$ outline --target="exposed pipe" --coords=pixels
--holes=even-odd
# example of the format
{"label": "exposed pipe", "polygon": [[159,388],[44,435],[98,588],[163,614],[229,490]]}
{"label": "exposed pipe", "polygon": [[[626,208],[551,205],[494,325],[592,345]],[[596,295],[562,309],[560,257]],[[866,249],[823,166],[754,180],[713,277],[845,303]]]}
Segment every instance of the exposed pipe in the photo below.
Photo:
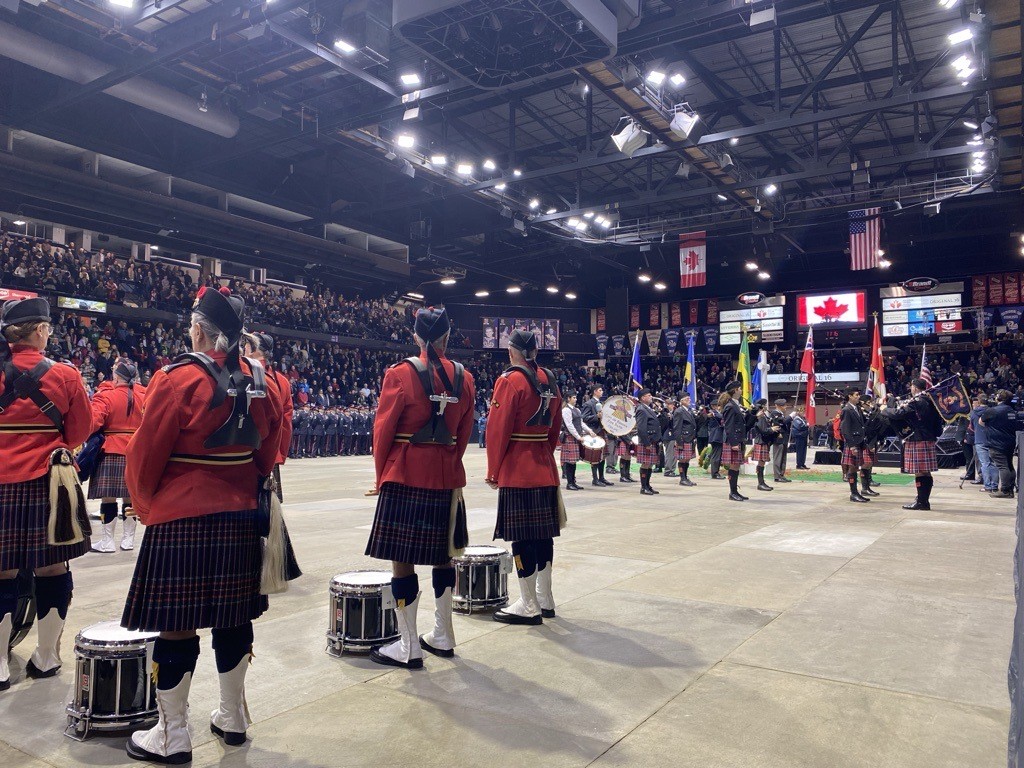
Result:
{"label": "exposed pipe", "polygon": [[[206,112],[200,111],[196,100],[185,94],[141,77],[135,77],[107,88],[103,93],[225,138],[233,138],[239,131],[239,118],[222,106],[210,105]],[[0,21],[0,55],[68,80],[84,85],[108,74],[117,68],[6,23]]]}

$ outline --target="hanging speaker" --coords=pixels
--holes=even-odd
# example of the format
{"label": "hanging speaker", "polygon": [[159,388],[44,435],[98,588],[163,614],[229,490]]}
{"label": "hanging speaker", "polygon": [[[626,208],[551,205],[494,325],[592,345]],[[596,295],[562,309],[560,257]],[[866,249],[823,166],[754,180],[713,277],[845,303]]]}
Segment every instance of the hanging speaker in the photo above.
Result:
{"label": "hanging speaker", "polygon": [[646,145],[649,135],[647,132],[640,128],[637,123],[630,121],[620,130],[611,136],[613,142],[620,152],[631,158],[635,152]]}

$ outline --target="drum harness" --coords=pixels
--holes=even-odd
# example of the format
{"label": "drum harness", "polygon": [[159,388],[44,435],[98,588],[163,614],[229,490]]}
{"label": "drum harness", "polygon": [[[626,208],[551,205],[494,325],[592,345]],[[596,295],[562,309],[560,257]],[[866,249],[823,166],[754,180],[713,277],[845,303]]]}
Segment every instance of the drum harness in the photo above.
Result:
{"label": "drum harness", "polygon": [[[508,376],[513,372],[518,371],[524,375],[535,392],[540,398],[540,404],[537,411],[527,421],[525,426],[551,426],[553,417],[550,406],[551,400],[560,396],[557,386],[553,386],[554,376],[550,369],[538,367],[535,371],[532,367],[513,365],[505,371],[504,376]],[[537,375],[537,370],[543,371],[547,379],[542,389]]]}
{"label": "drum harness", "polygon": [[41,390],[41,380],[55,363],[51,360],[45,357],[38,364],[28,371],[20,371],[9,357],[3,360],[3,370],[5,387],[0,397],[0,413],[4,412],[16,399],[31,399],[53,424],[57,431],[63,434],[64,428],[63,417],[56,405]]}
{"label": "drum harness", "polygon": [[[418,357],[408,357],[399,364],[407,363],[414,369],[425,393],[432,406],[432,412],[428,421],[415,433],[408,438],[408,442],[415,445],[426,445],[433,444],[447,446],[454,445],[456,440],[451,434],[444,417],[445,408],[451,403],[458,403],[462,392],[465,370],[462,364],[454,361],[454,383],[449,379],[446,371],[440,361],[427,363]],[[437,372],[444,391],[437,395],[434,390],[433,371]]]}

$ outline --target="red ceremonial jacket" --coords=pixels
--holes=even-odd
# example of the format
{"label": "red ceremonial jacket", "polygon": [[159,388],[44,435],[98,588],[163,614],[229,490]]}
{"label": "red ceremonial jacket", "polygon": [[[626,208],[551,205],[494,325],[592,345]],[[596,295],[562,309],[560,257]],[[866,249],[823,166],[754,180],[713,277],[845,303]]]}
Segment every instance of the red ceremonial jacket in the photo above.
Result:
{"label": "red ceremonial jacket", "polygon": [[94,394],[91,402],[92,414],[91,433],[102,431],[105,436],[103,447],[104,453],[125,455],[131,437],[141,423],[146,393],[146,389],[138,384],[132,384],[133,408],[131,415],[127,411],[129,387],[122,385],[116,387],[112,381],[102,383]]}
{"label": "red ceremonial jacket", "polygon": [[[539,426],[527,427],[526,423],[540,407],[541,399],[521,372],[511,371],[499,377],[495,385],[487,421],[486,446],[488,464],[487,479],[497,481],[499,487],[526,488],[556,486],[560,483],[554,453],[561,427],[562,398],[558,396],[551,399],[552,423],[549,427]],[[545,374],[538,369],[537,376],[541,385],[547,381]]]}
{"label": "red ceremonial jacket", "polygon": [[[57,448],[75,449],[90,436],[91,415],[88,397],[79,371],[69,364],[55,363],[41,380],[41,390],[55,405],[64,418],[64,431],[63,435],[31,399],[17,399],[0,414],[0,484],[18,483],[38,478],[48,473],[50,453]],[[41,352],[27,345],[17,344],[12,347],[12,363],[21,371],[31,370],[44,359]],[[7,386],[0,366],[0,390]]]}
{"label": "red ceremonial jacket", "polygon": [[292,400],[290,383],[289,379],[280,372],[267,367],[267,374],[268,390],[276,392],[282,416],[280,432],[281,436],[279,448],[275,464],[284,464],[289,452],[293,429],[293,412],[294,408]]}
{"label": "red ceremonial jacket", "polygon": [[[373,452],[378,490],[385,482],[395,482],[414,487],[432,489],[454,489],[466,486],[466,475],[462,460],[471,434],[474,418],[475,386],[473,376],[466,370],[458,403],[449,403],[442,416],[451,434],[456,440],[455,445],[411,444],[406,440],[430,420],[433,408],[414,368],[408,363],[401,363],[388,369],[384,376],[373,431]],[[454,385],[454,363],[442,357],[442,365]],[[434,391],[440,393],[443,388],[438,376],[434,373]],[[425,352],[420,358],[426,363]]]}
{"label": "red ceremonial jacket", "polygon": [[[209,407],[214,391],[214,381],[199,365],[191,364],[168,370],[163,368],[153,376],[148,389],[142,422],[128,446],[125,478],[134,507],[144,524],[152,525],[174,520],[221,512],[256,509],[259,479],[272,472],[280,445],[281,411],[279,402],[268,382],[268,397],[253,399],[250,410],[262,442],[255,451],[246,446],[229,446],[210,450],[204,447],[205,440],[225,423],[232,411],[233,399],[229,397],[212,411]],[[223,367],[226,354],[209,350],[208,355]],[[244,358],[240,363],[243,372],[251,372]]]}

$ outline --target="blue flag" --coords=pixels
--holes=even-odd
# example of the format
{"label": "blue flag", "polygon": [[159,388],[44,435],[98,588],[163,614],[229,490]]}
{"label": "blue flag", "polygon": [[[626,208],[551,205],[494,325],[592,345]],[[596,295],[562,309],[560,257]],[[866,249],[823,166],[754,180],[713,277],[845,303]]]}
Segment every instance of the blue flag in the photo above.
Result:
{"label": "blue flag", "polygon": [[686,391],[690,396],[691,402],[695,405],[697,402],[697,391],[695,373],[696,369],[695,362],[695,334],[691,334],[688,338],[687,360],[684,373],[684,383]]}
{"label": "blue flag", "polygon": [[632,395],[636,396],[638,392],[643,386],[640,359],[640,348],[641,334],[637,332],[632,352],[632,356],[630,368],[631,382]]}

